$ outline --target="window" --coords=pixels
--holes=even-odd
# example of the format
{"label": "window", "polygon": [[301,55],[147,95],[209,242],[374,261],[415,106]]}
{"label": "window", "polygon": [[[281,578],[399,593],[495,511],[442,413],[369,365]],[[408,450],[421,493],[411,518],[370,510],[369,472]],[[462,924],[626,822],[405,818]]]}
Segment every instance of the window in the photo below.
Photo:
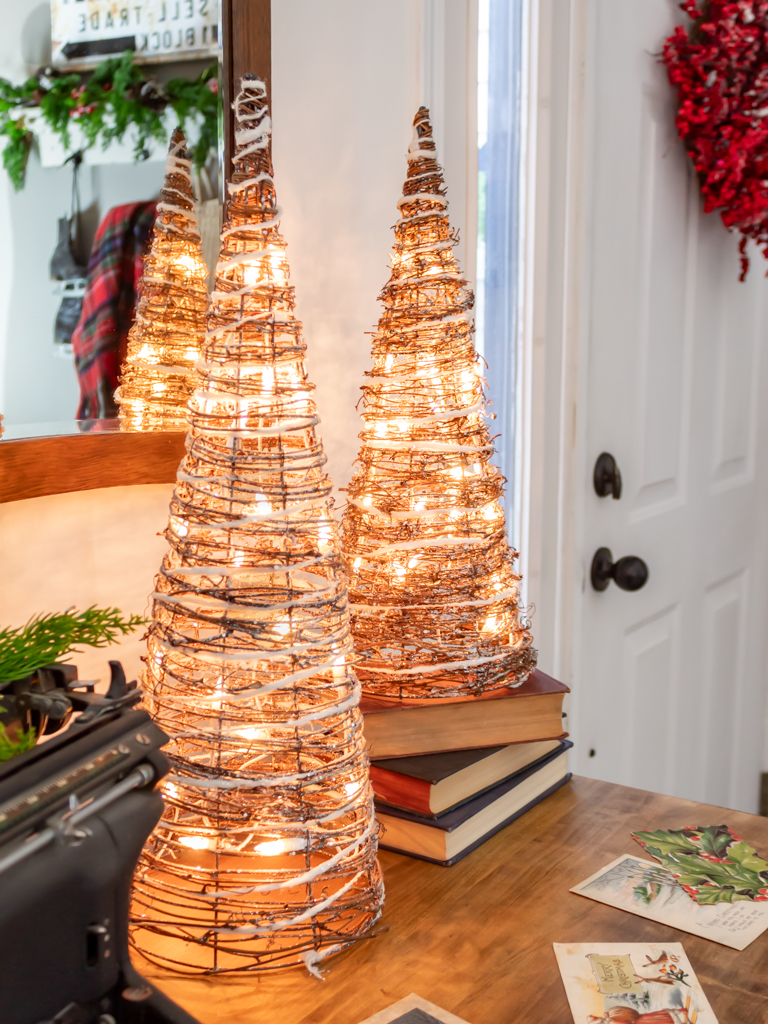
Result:
{"label": "window", "polygon": [[490,424],[497,451],[495,462],[507,478],[506,511],[510,533],[515,536],[517,497],[514,492],[515,475],[518,307],[518,211],[519,193],[522,0],[479,0],[478,47],[478,225],[476,320],[478,348],[488,364],[488,394],[496,419]]}

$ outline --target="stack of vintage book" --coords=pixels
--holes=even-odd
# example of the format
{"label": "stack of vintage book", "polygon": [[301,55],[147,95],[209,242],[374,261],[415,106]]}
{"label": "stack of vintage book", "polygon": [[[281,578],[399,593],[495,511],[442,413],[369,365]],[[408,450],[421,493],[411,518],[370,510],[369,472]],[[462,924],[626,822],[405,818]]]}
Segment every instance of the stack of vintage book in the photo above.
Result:
{"label": "stack of vintage book", "polygon": [[569,780],[565,752],[571,745],[563,731],[562,703],[569,688],[536,669],[521,687],[491,691],[478,697],[403,701],[365,696],[362,703],[377,815],[382,827],[380,846],[447,866],[455,863]]}

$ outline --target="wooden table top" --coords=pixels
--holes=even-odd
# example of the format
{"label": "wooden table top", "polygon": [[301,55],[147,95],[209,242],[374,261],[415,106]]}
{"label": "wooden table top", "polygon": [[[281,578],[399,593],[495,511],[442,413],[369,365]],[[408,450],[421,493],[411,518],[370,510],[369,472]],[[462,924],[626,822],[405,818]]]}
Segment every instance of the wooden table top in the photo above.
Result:
{"label": "wooden table top", "polygon": [[721,1024],[765,1024],[768,1019],[768,931],[742,953],[581,897],[567,891],[622,853],[644,854],[629,832],[695,824],[727,824],[764,854],[768,851],[768,819],[582,778],[576,778],[451,869],[381,851],[386,888],[386,905],[376,936],[325,962],[323,982],[298,969],[262,976],[179,979],[137,960],[137,968],[204,1024],[356,1024],[413,992],[474,1024],[570,1024],[572,1019],[552,948],[552,942],[681,942]]}

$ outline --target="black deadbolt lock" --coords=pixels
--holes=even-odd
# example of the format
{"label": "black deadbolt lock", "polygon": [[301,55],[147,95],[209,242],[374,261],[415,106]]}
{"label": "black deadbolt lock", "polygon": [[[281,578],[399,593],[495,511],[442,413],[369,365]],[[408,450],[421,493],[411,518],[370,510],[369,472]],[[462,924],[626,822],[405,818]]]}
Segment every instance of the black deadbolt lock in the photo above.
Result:
{"label": "black deadbolt lock", "polygon": [[593,559],[591,569],[591,582],[594,589],[598,591],[604,591],[612,579],[621,590],[634,591],[641,589],[647,581],[649,573],[646,563],[639,557],[632,555],[624,556],[614,563],[611,551],[605,547],[600,547],[596,552]]}
{"label": "black deadbolt lock", "polygon": [[621,498],[622,484],[621,473],[613,456],[609,453],[603,451],[596,461],[593,473],[593,481],[596,494],[600,497],[612,496],[614,500]]}

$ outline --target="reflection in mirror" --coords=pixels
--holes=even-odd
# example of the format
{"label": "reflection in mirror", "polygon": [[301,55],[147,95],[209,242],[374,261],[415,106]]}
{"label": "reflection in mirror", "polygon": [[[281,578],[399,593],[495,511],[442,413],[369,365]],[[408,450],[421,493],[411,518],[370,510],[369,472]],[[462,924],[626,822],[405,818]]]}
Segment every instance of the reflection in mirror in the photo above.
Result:
{"label": "reflection in mirror", "polygon": [[[89,0],[85,17],[82,5],[62,0],[19,0],[4,15],[4,32],[0,44],[0,127],[6,146],[0,171],[0,341],[0,413],[4,415],[5,438],[81,432],[75,417],[112,418],[117,415],[114,393],[135,309],[143,258],[149,245],[172,130],[183,119],[194,165],[192,177],[205,262],[211,268],[217,257],[221,214],[218,161],[220,126],[218,3],[214,0],[170,4],[152,0],[126,9],[129,25],[119,23],[110,0]],[[98,394],[98,401],[82,402],[84,393]]]}

